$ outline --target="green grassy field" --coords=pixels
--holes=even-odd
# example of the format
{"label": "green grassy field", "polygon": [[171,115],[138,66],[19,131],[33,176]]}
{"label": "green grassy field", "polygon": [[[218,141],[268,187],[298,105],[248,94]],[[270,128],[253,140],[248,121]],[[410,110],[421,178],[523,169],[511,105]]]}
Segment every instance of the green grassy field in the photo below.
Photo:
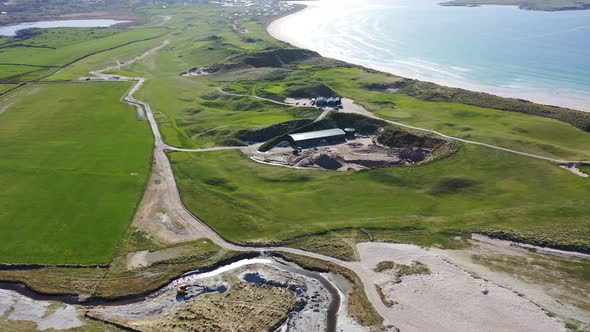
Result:
{"label": "green grassy field", "polygon": [[185,205],[229,240],[240,242],[269,239],[287,240],[296,235],[350,227],[388,232],[389,240],[403,240],[431,245],[436,241],[436,235],[476,231],[501,230],[519,233],[533,239],[551,239],[562,245],[585,244],[587,249],[590,242],[590,189],[588,179],[575,176],[553,164],[480,147],[464,146],[457,154],[447,159],[426,166],[407,168],[387,168],[355,173],[293,170],[257,164],[234,152],[221,152],[194,154],[180,153],[171,154],[172,164]]}
{"label": "green grassy field", "polygon": [[103,52],[79,61],[75,63],[47,79],[49,81],[70,80],[88,76],[90,71],[106,68],[117,64],[117,61],[123,63],[130,60],[159,45],[167,36],[163,36],[160,38],[134,43],[114,50]]}
{"label": "green grassy field", "polygon": [[2,93],[14,88],[14,87],[18,86],[15,84],[0,84],[0,93]]}
{"label": "green grassy field", "polygon": [[[256,164],[233,152],[196,155],[173,154],[172,159],[184,200],[190,208],[230,240],[287,239],[300,235],[347,228],[370,228],[374,239],[395,239],[426,244],[442,243],[453,234],[475,231],[515,231],[531,242],[576,246],[588,244],[587,181],[548,163],[483,148],[464,146],[458,154],[447,160],[416,168],[391,168],[358,173],[305,172],[274,168]],[[147,81],[135,96],[151,104],[167,144],[186,148],[244,144],[236,136],[241,130],[261,128],[278,123],[318,115],[248,97],[227,96],[219,93],[218,89],[282,100],[297,86],[323,84],[343,96],[351,98],[379,116],[461,137],[548,156],[570,159],[590,159],[590,134],[560,121],[519,113],[449,102],[430,102],[401,93],[369,90],[367,84],[396,81],[395,77],[321,59],[278,68],[263,67],[224,71],[211,75],[184,78],[181,74],[191,68],[238,64],[241,55],[255,56],[271,47],[286,47],[265,34],[264,24],[268,18],[235,15],[245,8],[222,8],[212,5],[144,7],[147,16],[172,16],[162,29],[54,29],[45,31],[27,40],[31,45],[40,46],[51,43],[59,51],[35,47],[25,60],[43,65],[59,65],[78,54],[122,42],[156,35],[168,29],[166,36],[101,53],[80,61],[48,79],[57,80],[79,78],[89,71],[131,59],[167,40],[171,43],[155,54],[117,72],[122,75],[146,77]],[[85,203],[71,212],[75,220],[84,213],[84,206],[108,206],[98,215],[86,220],[100,220],[116,213],[117,218],[107,218],[113,225],[99,231],[111,233],[94,240],[97,252],[82,255],[78,262],[98,262],[106,259],[131,213],[130,207],[139,197],[137,189],[126,182],[143,183],[150,146],[137,150],[132,157],[114,163],[127,154],[113,150],[113,143],[92,141],[93,146],[46,165],[52,170],[83,171],[86,188],[95,187],[108,192],[120,184],[128,190],[114,190],[125,198],[104,203],[94,189],[79,195]],[[74,94],[62,85],[43,85],[24,88],[22,96],[10,100],[10,111],[0,115],[6,119],[20,113],[11,110],[19,104],[29,112],[48,103],[60,106],[47,113],[34,113],[41,119],[26,126],[55,126],[51,112],[108,105],[111,111],[128,108],[118,101],[126,87],[93,84]],[[71,249],[88,241],[84,222],[64,227],[64,234],[83,233],[63,241],[63,258],[51,257],[50,262],[73,262],[77,260]],[[20,199],[20,207],[0,214],[3,220],[23,220],[32,226],[13,230],[13,239],[37,227],[36,209],[24,209],[26,200]],[[56,176],[41,179],[5,174],[15,182],[48,181],[62,193],[71,183]],[[33,248],[27,256],[13,257],[14,261],[42,261],[53,255],[44,245]],[[5,148],[15,153],[18,144],[31,144],[20,131]],[[149,136],[131,136],[122,140],[126,145],[145,144]],[[105,131],[113,120],[117,127],[132,124],[112,118],[98,119]],[[27,192],[24,188],[18,195],[27,195],[35,202],[49,191]],[[33,152],[9,158],[29,165]],[[16,61],[22,52],[16,48],[0,55]],[[72,205],[55,195],[46,200],[52,205]],[[63,154],[68,145],[52,144],[53,153]],[[136,131],[148,130],[128,113]],[[52,235],[46,230],[39,236],[56,239],[61,233]],[[20,249],[20,243],[6,248],[6,253]],[[122,180],[130,173],[139,173],[138,178]],[[60,216],[49,216],[49,223],[55,225]],[[278,81],[271,77],[278,72],[286,77]],[[2,163],[16,172],[17,163]],[[313,246],[313,241],[302,240],[300,245]],[[91,176],[99,176],[101,184],[94,184]],[[21,242],[25,247],[40,239]],[[134,172],[126,168],[132,165],[141,171]],[[34,133],[47,134],[44,130],[31,129]],[[13,186],[12,191],[30,186]],[[336,247],[344,253],[350,248]],[[247,30],[232,29],[232,24]],[[36,97],[25,99],[26,92]],[[568,229],[563,233],[555,225]],[[39,72],[18,77],[36,76]],[[5,197],[19,196],[6,192]]]}
{"label": "green grassy field", "polygon": [[6,107],[5,112],[0,114],[0,183],[4,184],[0,197],[0,263],[93,264],[108,264],[117,242],[133,215],[134,209],[140,198],[150,164],[152,140],[147,124],[137,120],[134,109],[119,101],[130,85],[126,83],[87,83],[83,84],[38,84],[24,88],[0,101],[0,109]]}
{"label": "green grassy field", "polygon": [[42,30],[26,38],[13,38],[0,46],[0,60],[2,72],[0,80],[8,82],[33,80],[41,78],[55,71],[58,67],[87,54],[114,47],[138,40],[154,37],[165,33],[165,29],[157,28],[135,28],[127,29],[105,28],[58,28]]}

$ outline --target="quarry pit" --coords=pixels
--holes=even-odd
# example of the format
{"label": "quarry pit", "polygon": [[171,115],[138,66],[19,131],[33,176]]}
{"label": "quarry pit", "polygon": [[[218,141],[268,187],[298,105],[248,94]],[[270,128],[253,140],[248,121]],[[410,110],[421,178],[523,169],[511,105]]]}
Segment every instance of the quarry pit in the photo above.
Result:
{"label": "quarry pit", "polygon": [[331,170],[336,171],[359,171],[378,167],[397,166],[411,166],[432,159],[435,148],[415,146],[392,147],[380,143],[377,135],[360,135],[356,137],[336,142],[324,142],[305,148],[293,148],[286,140],[267,152],[254,154],[250,157],[256,161],[288,167]]}

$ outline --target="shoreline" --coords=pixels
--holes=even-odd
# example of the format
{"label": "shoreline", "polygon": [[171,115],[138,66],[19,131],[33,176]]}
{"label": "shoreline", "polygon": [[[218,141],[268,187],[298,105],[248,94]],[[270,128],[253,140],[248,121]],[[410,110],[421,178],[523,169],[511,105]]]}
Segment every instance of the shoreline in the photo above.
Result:
{"label": "shoreline", "polygon": [[467,7],[471,8],[489,6],[510,6],[515,7],[521,10],[545,12],[573,11],[590,10],[590,4],[582,7],[564,7],[551,9],[547,9],[531,7],[526,4],[508,4],[496,3],[484,4],[475,3],[468,1],[461,2],[449,1],[444,2],[438,4],[441,6],[454,7]]}
{"label": "shoreline", "polygon": [[[447,87],[463,89],[476,92],[492,94],[503,98],[518,99],[529,101],[538,104],[570,109],[582,112],[590,112],[590,101],[581,100],[571,101],[567,96],[551,98],[547,98],[546,92],[542,91],[527,93],[514,88],[487,85],[463,80],[451,81],[438,78],[433,78],[418,74],[413,74],[401,68],[383,66],[376,64],[363,63],[363,61],[343,56],[335,58],[325,54],[323,50],[309,49],[318,53],[323,57],[331,58],[351,64],[393,75],[401,78],[412,79],[424,82],[428,82]],[[321,0],[315,1],[288,1],[291,3],[296,4],[298,8],[273,18],[265,25],[266,32],[273,38],[297,48],[306,49],[310,48],[298,44],[292,34],[281,31],[281,23],[286,20],[295,15],[304,15],[305,12],[311,10],[316,6],[320,6]]]}

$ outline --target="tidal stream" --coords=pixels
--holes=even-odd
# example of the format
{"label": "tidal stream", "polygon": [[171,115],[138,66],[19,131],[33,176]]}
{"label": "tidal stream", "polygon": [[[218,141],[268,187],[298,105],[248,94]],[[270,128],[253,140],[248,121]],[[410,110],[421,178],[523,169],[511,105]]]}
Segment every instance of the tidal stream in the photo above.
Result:
{"label": "tidal stream", "polygon": [[[326,331],[335,332],[337,324],[337,316],[341,300],[338,290],[332,283],[319,273],[304,269],[294,264],[278,259],[267,257],[259,257],[257,258],[243,259],[222,266],[210,271],[195,271],[187,273],[177,278],[165,286],[151,293],[110,299],[96,298],[82,299],[74,295],[53,295],[37,292],[22,283],[0,282],[0,289],[9,290],[36,301],[46,301],[59,302],[65,304],[82,306],[86,307],[103,306],[114,307],[140,303],[152,299],[176,288],[182,284],[193,284],[201,280],[223,274],[245,266],[266,265],[294,274],[317,280],[326,290],[330,295],[330,301],[327,306],[326,325]],[[286,285],[261,277],[255,273],[245,274],[245,281],[254,283],[286,288],[295,293],[299,298],[306,292],[298,286]],[[222,293],[228,290],[225,286],[220,285],[216,287],[204,287],[197,297],[209,293]]]}

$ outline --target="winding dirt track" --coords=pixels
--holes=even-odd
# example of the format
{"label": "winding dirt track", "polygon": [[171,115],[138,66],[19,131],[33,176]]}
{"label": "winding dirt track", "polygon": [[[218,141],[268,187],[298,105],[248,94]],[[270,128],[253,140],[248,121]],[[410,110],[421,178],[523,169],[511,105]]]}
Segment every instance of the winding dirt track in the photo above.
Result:
{"label": "winding dirt track", "polygon": [[[161,45],[131,60],[121,64],[90,73],[98,79],[113,81],[125,81],[136,82],[133,86],[121,100],[136,107],[147,116],[155,140],[154,149],[154,158],[155,166],[166,185],[166,195],[159,196],[159,199],[168,200],[168,205],[174,209],[178,216],[198,230],[200,237],[207,238],[217,245],[228,250],[243,252],[249,251],[266,252],[272,251],[292,253],[330,262],[349,269],[355,272],[363,283],[366,294],[377,312],[384,318],[388,317],[389,308],[384,305],[379,296],[375,287],[364,268],[357,262],[348,262],[324,255],[293,248],[283,247],[266,247],[240,246],[227,241],[185,207],[180,196],[166,151],[177,151],[200,152],[233,149],[240,149],[240,147],[223,147],[203,149],[183,149],[170,146],[165,143],[162,136],[149,104],[137,99],[133,96],[142,86],[145,81],[145,78],[124,77],[116,75],[105,74],[106,71],[114,70],[131,64],[148,56],[169,43],[165,40]],[[383,120],[390,123],[404,127],[436,134],[446,138],[453,139],[469,144],[481,145],[495,149],[559,163],[567,163],[572,161],[560,160],[517,151],[483,143],[471,141],[453,137],[427,129],[415,127],[391,121]],[[366,116],[382,120],[358,106],[352,112],[360,113]],[[395,323],[385,320],[384,325]]]}
{"label": "winding dirt track", "polygon": [[[259,247],[241,246],[228,242],[185,207],[181,199],[169,160],[166,154],[166,150],[181,151],[185,150],[169,146],[163,140],[150,106],[146,103],[133,97],[133,94],[139,90],[145,81],[145,79],[106,74],[104,72],[120,68],[146,57],[169,43],[165,41],[159,46],[123,64],[90,73],[97,78],[112,81],[131,81],[136,83],[121,100],[138,108],[146,114],[155,140],[154,149],[154,156],[155,168],[159,170],[161,178],[167,185],[167,194],[160,197],[168,200],[170,205],[177,211],[179,217],[192,224],[196,227],[203,238],[207,238],[217,245],[225,249],[242,252],[267,252],[271,251],[286,252],[305,256],[331,262],[354,271],[363,282],[368,297],[378,313],[383,317],[387,317],[387,308],[382,302],[374,286],[367,279],[359,266],[353,262],[348,262],[324,255],[293,248],[283,247]],[[199,151],[213,151],[220,148],[202,149]],[[386,322],[387,325],[393,322]]]}

